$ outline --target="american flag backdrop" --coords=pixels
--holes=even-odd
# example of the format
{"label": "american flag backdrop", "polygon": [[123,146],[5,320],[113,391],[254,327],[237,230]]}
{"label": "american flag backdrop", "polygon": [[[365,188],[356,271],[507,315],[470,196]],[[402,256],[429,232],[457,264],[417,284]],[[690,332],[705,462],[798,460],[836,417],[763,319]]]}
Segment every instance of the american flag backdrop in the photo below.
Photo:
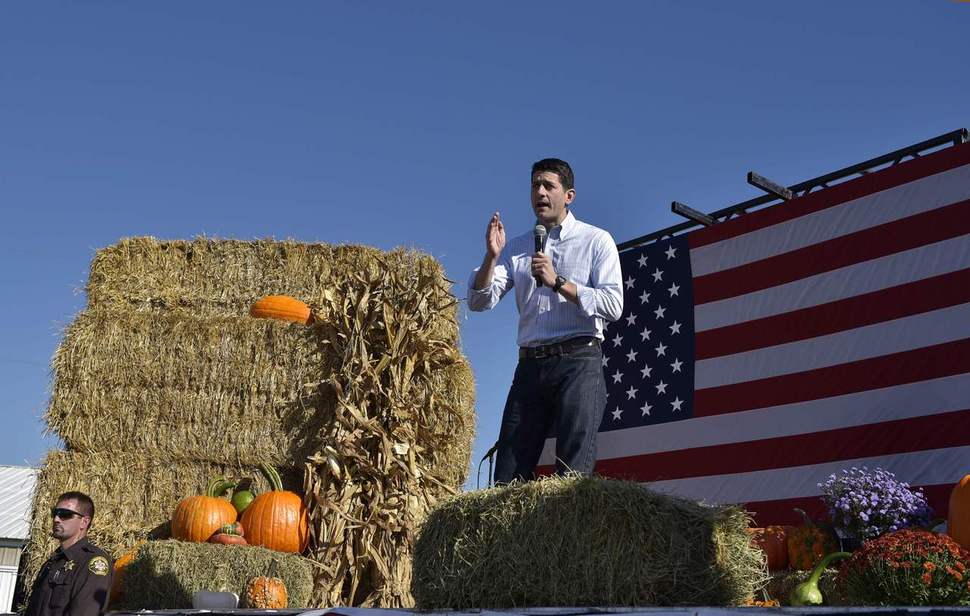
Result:
{"label": "american flag backdrop", "polygon": [[[729,221],[621,253],[625,297],[624,316],[608,327],[603,348],[608,400],[599,435],[598,474],[637,480],[660,490],[714,503],[745,503],[760,523],[795,523],[793,506],[818,516],[824,511],[817,485],[834,472],[854,466],[882,467],[925,492],[938,515],[945,516],[950,487],[970,470],[970,143],[945,149]],[[554,450],[550,440],[540,462],[540,471],[549,472]]]}

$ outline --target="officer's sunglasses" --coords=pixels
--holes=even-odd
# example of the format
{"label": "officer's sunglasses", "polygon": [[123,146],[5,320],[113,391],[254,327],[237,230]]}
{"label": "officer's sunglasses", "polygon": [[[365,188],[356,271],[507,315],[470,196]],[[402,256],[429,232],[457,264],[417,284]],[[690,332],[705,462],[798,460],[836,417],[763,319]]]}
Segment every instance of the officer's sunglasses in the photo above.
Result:
{"label": "officer's sunglasses", "polygon": [[58,518],[62,520],[66,520],[70,519],[74,517],[83,517],[83,514],[66,508],[58,508],[56,507],[51,509],[51,514],[52,518]]}

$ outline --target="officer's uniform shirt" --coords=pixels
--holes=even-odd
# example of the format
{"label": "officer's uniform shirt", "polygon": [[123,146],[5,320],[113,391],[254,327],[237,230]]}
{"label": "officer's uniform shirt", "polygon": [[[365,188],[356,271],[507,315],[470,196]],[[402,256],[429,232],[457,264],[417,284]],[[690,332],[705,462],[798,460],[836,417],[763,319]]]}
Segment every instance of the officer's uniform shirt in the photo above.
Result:
{"label": "officer's uniform shirt", "polygon": [[41,569],[34,584],[25,616],[97,616],[104,613],[108,600],[112,577],[112,559],[105,551],[89,543],[85,537],[65,550],[58,548]]}

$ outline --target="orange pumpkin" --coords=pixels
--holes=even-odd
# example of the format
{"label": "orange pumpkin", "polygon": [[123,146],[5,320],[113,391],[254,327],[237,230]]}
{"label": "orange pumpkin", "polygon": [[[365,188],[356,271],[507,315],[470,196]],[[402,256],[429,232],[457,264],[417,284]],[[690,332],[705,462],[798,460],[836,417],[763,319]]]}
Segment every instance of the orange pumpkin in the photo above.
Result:
{"label": "orange pumpkin", "polygon": [[947,534],[965,549],[970,549],[970,475],[966,475],[953,487],[949,500],[947,526]]}
{"label": "orange pumpkin", "polygon": [[762,550],[766,556],[767,564],[769,571],[777,571],[787,569],[789,564],[787,537],[788,527],[784,526],[773,525],[768,527],[749,528],[747,532],[751,535],[752,543]]}
{"label": "orange pumpkin", "polygon": [[258,609],[283,609],[287,607],[288,601],[287,589],[283,580],[277,577],[260,576],[251,579],[247,585],[245,598],[247,607]]}
{"label": "orange pumpkin", "polygon": [[839,550],[839,543],[831,529],[812,522],[804,511],[796,508],[795,511],[799,513],[805,522],[803,526],[790,527],[787,533],[787,543],[790,568],[797,570],[812,570],[826,555]]}
{"label": "orange pumpkin", "polygon": [[309,325],[312,319],[310,308],[304,302],[288,296],[267,296],[254,303],[250,310],[250,316],[257,318],[268,318],[294,322]]}
{"label": "orange pumpkin", "polygon": [[173,538],[185,541],[198,542],[205,542],[223,525],[235,522],[237,515],[236,510],[228,500],[218,497],[234,485],[223,477],[217,477],[207,486],[206,494],[184,498],[177,505],[171,521],[171,532]]}
{"label": "orange pumpkin", "polygon": [[262,493],[255,498],[243,514],[242,521],[246,529],[249,544],[284,552],[301,553],[307,548],[309,539],[307,510],[301,497],[295,493],[283,490],[280,476],[272,466],[263,463],[262,469],[272,487],[272,491]]}
{"label": "orange pumpkin", "polygon": [[140,547],[146,541],[138,541],[132,549],[117,559],[114,564],[113,569],[112,583],[109,596],[109,605],[113,606],[123,597],[126,572],[127,568],[135,558]]}

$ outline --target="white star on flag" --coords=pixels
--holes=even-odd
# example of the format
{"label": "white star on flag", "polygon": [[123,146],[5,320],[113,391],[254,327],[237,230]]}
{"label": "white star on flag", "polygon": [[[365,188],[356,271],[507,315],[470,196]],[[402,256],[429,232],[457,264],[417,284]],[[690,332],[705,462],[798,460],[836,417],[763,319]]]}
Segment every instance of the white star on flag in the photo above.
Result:
{"label": "white star on flag", "polygon": [[676,253],[676,249],[672,246],[668,246],[668,248],[665,252],[666,255],[668,260],[675,257]]}
{"label": "white star on flag", "polygon": [[622,337],[618,332],[615,337],[612,340],[613,344],[614,342],[614,347],[618,347],[621,345],[622,341]]}
{"label": "white star on flag", "polygon": [[661,380],[655,387],[657,390],[657,394],[666,393],[666,390],[667,384]]}
{"label": "white star on flag", "polygon": [[656,316],[656,319],[660,319],[663,318],[666,310],[663,306],[659,306],[658,307],[654,312]]}
{"label": "white star on flag", "polygon": [[667,346],[662,343],[655,347],[655,350],[658,357],[664,355],[666,350]]}
{"label": "white star on flag", "polygon": [[640,269],[646,266],[647,262],[647,258],[646,254],[641,254],[637,261],[639,265]]}
{"label": "white star on flag", "polygon": [[658,267],[652,275],[654,279],[654,282],[657,282],[661,280],[663,274],[663,270],[662,272]]}
{"label": "white star on flag", "polygon": [[681,367],[683,363],[683,362],[676,358],[675,357],[675,361],[670,364],[672,368],[672,372],[681,372]]}
{"label": "white star on flag", "polygon": [[626,285],[628,289],[633,289],[634,287],[635,280],[631,275],[625,282]]}
{"label": "white star on flag", "polygon": [[681,324],[675,320],[673,324],[670,326],[671,334],[671,335],[680,333],[680,330]]}
{"label": "white star on flag", "polygon": [[612,376],[613,380],[614,378],[614,383],[618,383],[622,380],[623,376],[623,372],[622,374],[618,369]]}
{"label": "white star on flag", "polygon": [[629,326],[633,326],[634,325],[636,321],[637,315],[631,312],[626,318],[626,320]]}
{"label": "white star on flag", "polygon": [[649,301],[650,293],[643,291],[639,297],[641,304],[645,304]]}
{"label": "white star on flag", "polygon": [[651,335],[652,331],[645,327],[640,333],[641,337],[641,341],[649,340]]}
{"label": "white star on flag", "polygon": [[646,379],[646,378],[650,377],[652,370],[649,366],[645,365],[643,369],[641,370],[642,378]]}
{"label": "white star on flag", "polygon": [[679,397],[676,397],[674,401],[671,402],[673,409],[673,410],[677,411],[681,410],[681,407],[684,401],[680,401]]}
{"label": "white star on flag", "polygon": [[602,360],[602,367],[607,367],[610,357],[606,355],[603,355]]}
{"label": "white star on flag", "polygon": [[628,363],[630,363],[635,362],[637,354],[639,353],[631,348],[630,352],[627,355]]}
{"label": "white star on flag", "polygon": [[638,389],[634,388],[631,386],[629,390],[626,391],[627,395],[628,395],[628,399],[635,399]]}
{"label": "white star on flag", "polygon": [[649,403],[645,403],[642,407],[641,405],[642,416],[649,415],[650,415],[650,410],[652,407]]}
{"label": "white star on flag", "polygon": [[669,292],[671,297],[675,296],[679,296],[679,285],[673,284],[672,284],[672,286],[668,288],[668,292]]}
{"label": "white star on flag", "polygon": [[612,410],[612,415],[615,421],[616,420],[620,420],[622,413],[622,411],[618,405],[613,412]]}

